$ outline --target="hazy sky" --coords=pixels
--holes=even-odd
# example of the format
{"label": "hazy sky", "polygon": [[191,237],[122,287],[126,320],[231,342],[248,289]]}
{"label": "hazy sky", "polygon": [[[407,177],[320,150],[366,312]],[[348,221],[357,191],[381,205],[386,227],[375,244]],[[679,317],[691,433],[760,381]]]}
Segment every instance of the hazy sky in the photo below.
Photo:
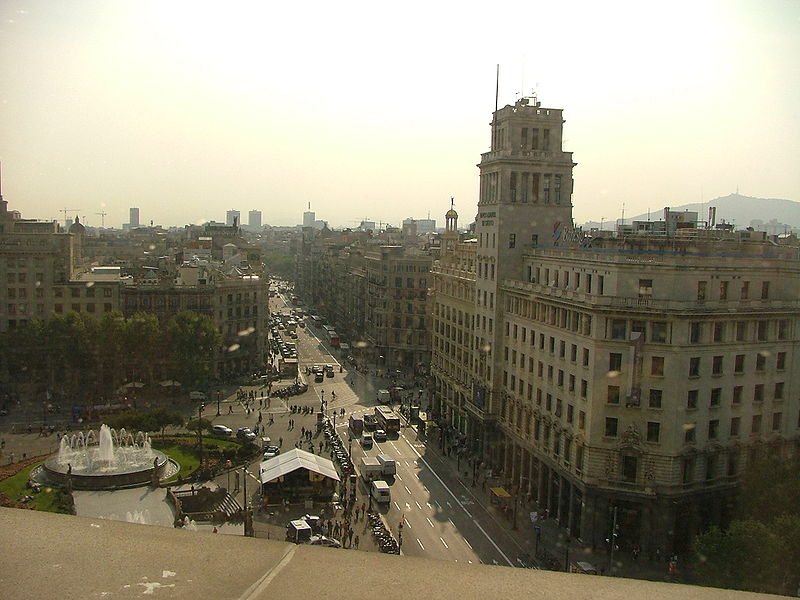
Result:
{"label": "hazy sky", "polygon": [[91,225],[99,225],[104,210],[106,225],[119,226],[128,220],[128,207],[141,207],[141,221],[172,225],[224,218],[226,209],[261,209],[265,224],[295,225],[309,202],[319,218],[346,227],[364,218],[398,224],[404,217],[442,219],[453,195],[464,226],[476,213],[480,153],[488,150],[495,91],[495,64],[501,64],[500,106],[536,89],[543,106],[565,109],[565,150],[575,152],[575,220],[619,218],[624,202],[626,216],[729,194],[800,199],[800,3],[794,0],[635,2],[316,2],[0,0],[0,148],[4,198],[26,218],[61,219],[60,208],[75,209]]}

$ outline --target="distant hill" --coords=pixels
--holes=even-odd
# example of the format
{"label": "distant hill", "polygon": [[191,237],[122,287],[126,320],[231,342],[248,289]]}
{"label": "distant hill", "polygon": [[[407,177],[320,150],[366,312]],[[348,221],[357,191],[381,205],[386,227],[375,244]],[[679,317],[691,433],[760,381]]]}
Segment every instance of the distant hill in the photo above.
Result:
{"label": "distant hill", "polygon": [[[727,196],[717,198],[704,203],[695,203],[669,207],[673,211],[697,211],[698,219],[703,221],[708,218],[708,208],[713,206],[717,207],[716,216],[716,224],[724,221],[728,223],[734,223],[737,229],[742,229],[751,225],[751,221],[760,221],[765,224],[774,221],[772,229],[777,229],[776,225],[787,225],[791,228],[800,229],[800,202],[785,199],[748,197],[737,194],[731,194]],[[650,221],[662,220],[663,214],[661,210],[651,210]],[[625,218],[629,224],[633,220],[647,221],[648,215],[644,214]],[[586,225],[598,226],[595,222]]]}

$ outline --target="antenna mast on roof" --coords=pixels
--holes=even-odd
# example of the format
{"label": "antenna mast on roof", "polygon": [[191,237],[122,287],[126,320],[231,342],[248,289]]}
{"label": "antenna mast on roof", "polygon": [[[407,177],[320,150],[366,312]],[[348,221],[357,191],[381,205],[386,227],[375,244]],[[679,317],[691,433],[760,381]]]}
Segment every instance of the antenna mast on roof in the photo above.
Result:
{"label": "antenna mast on roof", "polygon": [[496,66],[496,84],[495,105],[495,113],[498,109],[499,95],[499,62]]}

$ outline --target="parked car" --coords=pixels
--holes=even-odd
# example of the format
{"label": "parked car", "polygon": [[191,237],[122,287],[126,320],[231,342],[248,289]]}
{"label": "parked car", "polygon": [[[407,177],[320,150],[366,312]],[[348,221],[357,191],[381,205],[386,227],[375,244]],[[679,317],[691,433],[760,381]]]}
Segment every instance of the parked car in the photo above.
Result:
{"label": "parked car", "polygon": [[277,446],[272,445],[274,446],[269,446],[264,453],[264,458],[267,459],[272,458],[280,454],[280,448]]}
{"label": "parked car", "polygon": [[256,440],[256,434],[252,432],[253,431],[246,427],[242,427],[237,430],[237,438],[243,441],[250,442]]}
{"label": "parked car", "polygon": [[341,548],[342,546],[340,542],[336,539],[321,535],[312,535],[308,544],[315,545],[336,548]]}
{"label": "parked car", "polygon": [[231,436],[233,433],[232,429],[224,425],[217,424],[212,426],[212,434],[224,436]]}
{"label": "parked car", "polygon": [[383,442],[387,440],[387,436],[386,432],[382,429],[376,429],[373,435],[375,441],[378,442]]}
{"label": "parked car", "polygon": [[362,447],[367,448],[371,448],[373,445],[373,439],[372,435],[368,433],[364,433],[362,437],[361,442]]}

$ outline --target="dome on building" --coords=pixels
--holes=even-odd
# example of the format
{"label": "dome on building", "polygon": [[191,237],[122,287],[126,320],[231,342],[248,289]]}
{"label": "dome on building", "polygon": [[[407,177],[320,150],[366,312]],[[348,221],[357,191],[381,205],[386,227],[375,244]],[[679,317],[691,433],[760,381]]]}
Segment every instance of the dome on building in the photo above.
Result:
{"label": "dome on building", "polygon": [[84,225],[80,223],[78,216],[76,216],[73,224],[69,226],[68,232],[80,235],[85,235],[86,229]]}
{"label": "dome on building", "polygon": [[458,213],[452,208],[448,210],[445,215],[446,218],[450,217],[454,217],[456,218],[458,217]]}

